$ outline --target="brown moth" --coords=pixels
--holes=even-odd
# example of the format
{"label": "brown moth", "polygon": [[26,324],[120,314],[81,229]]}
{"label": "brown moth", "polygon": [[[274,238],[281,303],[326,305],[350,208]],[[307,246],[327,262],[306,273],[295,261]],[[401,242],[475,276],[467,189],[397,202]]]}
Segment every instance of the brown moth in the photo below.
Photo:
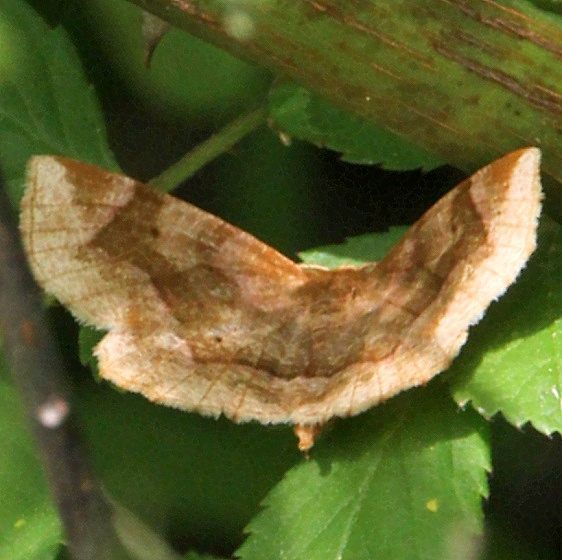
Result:
{"label": "brown moth", "polygon": [[314,444],[315,427],[336,416],[343,417],[356,414],[408,388],[421,385],[448,367],[467,338],[467,331],[514,280],[535,248],[537,223],[540,210],[539,149],[527,148],[508,154],[461,183],[433,206],[381,262],[330,270],[296,264],[243,231],[187,203],[156,191],[130,178],[62,157],[38,156],[30,161],[25,195],[22,202],[21,230],[28,259],[39,283],[58,298],[81,322],[109,331],[95,349],[101,376],[121,387],[161,404],[213,416],[223,414],[237,422],[294,423],[304,449]]}

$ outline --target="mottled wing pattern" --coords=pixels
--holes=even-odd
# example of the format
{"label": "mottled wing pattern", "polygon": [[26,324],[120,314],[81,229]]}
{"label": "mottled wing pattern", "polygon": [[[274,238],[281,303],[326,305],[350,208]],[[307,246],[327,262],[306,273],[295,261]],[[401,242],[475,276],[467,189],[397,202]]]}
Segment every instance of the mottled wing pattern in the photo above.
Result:
{"label": "mottled wing pattern", "polygon": [[[27,187],[22,203],[21,224],[22,239],[34,274],[46,291],[55,295],[80,321],[109,331],[96,349],[102,376],[127,389],[141,392],[154,401],[214,415],[223,412],[232,417],[259,416],[261,403],[275,389],[266,373],[236,362],[252,363],[259,352],[260,340],[277,327],[267,316],[277,309],[278,318],[288,304],[283,296],[308,280],[299,266],[249,235],[215,217],[172,197],[158,193],[134,180],[65,158],[45,156],[33,158],[29,165]],[[259,387],[256,396],[251,390],[252,385]]]}
{"label": "mottled wing pattern", "polygon": [[423,383],[447,367],[466,339],[468,327],[479,319],[491,301],[498,297],[513,281],[534,249],[541,194],[538,174],[539,152],[535,148],[517,151],[488,166],[450,192],[421,218],[382,262],[355,269],[323,270],[298,266],[258,240],[219,219],[173,197],[157,193],[136,181],[67,159],[44,156],[31,160],[27,190],[22,205],[21,229],[26,250],[37,280],[83,321],[109,331],[96,349],[101,375],[128,390],[139,392],[155,402],[216,416],[222,413],[238,421],[317,423],[336,416],[352,415],[405,389]]}

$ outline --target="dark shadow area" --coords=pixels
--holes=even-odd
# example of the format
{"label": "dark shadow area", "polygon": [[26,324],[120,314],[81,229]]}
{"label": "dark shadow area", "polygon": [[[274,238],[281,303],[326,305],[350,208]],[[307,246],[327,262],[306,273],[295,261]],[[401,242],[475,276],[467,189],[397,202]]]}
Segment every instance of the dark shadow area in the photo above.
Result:
{"label": "dark shadow area", "polygon": [[493,470],[490,480],[490,497],[485,504],[485,512],[493,519],[500,520],[503,526],[519,539],[524,540],[532,549],[537,551],[537,558],[542,557],[562,557],[562,440],[559,433],[547,438],[530,427],[518,431],[499,416],[492,422],[492,448]]}

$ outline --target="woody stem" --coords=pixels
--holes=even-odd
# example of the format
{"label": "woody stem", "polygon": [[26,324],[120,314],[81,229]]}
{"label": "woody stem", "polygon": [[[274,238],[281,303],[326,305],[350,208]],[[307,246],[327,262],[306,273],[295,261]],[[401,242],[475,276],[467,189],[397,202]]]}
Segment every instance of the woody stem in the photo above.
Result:
{"label": "woody stem", "polygon": [[63,525],[70,557],[74,560],[124,560],[130,557],[122,547],[112,526],[112,507],[106,500],[88,460],[88,455],[79,430],[64,364],[47,317],[41,294],[32,277],[22,250],[14,218],[4,192],[0,188],[0,335],[4,355],[15,385],[20,392],[50,485],[51,491]]}

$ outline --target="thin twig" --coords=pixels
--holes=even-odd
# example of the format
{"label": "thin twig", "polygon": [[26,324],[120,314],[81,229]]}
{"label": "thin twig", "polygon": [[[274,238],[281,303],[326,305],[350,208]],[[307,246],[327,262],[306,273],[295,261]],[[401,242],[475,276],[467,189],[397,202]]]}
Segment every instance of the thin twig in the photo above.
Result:
{"label": "thin twig", "polygon": [[260,126],[265,123],[266,115],[266,108],[260,108],[239,117],[196,147],[158,176],[151,180],[150,184],[159,190],[168,192],[193,175],[206,164],[230,149],[243,138]]}
{"label": "thin twig", "polygon": [[22,397],[41,453],[41,457],[64,528],[70,556],[76,560],[111,560],[127,558],[115,536],[111,521],[112,509],[104,498],[92,471],[77,428],[62,360],[55,340],[50,331],[40,292],[32,278],[21,248],[17,231],[5,192],[0,191],[0,333],[6,361]]}

